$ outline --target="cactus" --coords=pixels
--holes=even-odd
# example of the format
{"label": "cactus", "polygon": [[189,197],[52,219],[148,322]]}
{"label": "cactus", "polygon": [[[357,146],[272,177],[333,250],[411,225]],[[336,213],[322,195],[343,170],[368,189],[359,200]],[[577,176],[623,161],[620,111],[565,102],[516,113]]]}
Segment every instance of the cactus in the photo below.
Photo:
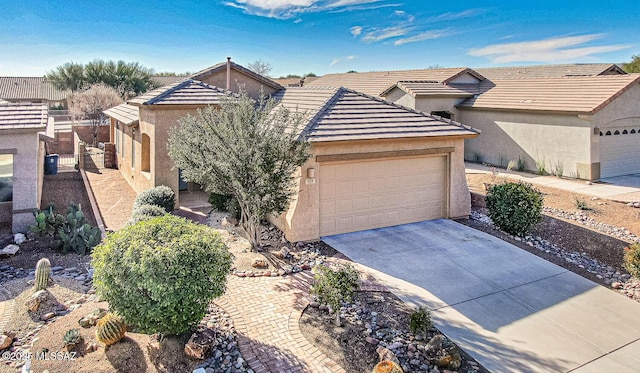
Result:
{"label": "cactus", "polygon": [[80,205],[71,204],[68,211],[66,224],[58,230],[58,234],[63,244],[62,251],[66,253],[71,250],[82,255],[95,246],[101,241],[101,231],[96,227],[92,227],[84,221],[86,221]]}
{"label": "cactus", "polygon": [[63,215],[54,213],[54,207],[50,205],[47,209],[40,211],[34,212],[35,220],[36,225],[30,225],[29,228],[31,232],[38,234],[41,236],[45,235],[54,236],[58,229],[66,223],[65,217]]}
{"label": "cactus", "polygon": [[34,285],[35,283],[35,291],[44,290],[47,288],[50,277],[51,270],[51,266],[50,261],[46,258],[41,258],[37,263],[36,267]]}
{"label": "cactus", "polygon": [[83,341],[83,337],[81,336],[80,331],[79,329],[70,329],[65,333],[64,338],[64,344],[67,349],[70,349],[74,347]]}
{"label": "cactus", "polygon": [[396,363],[392,361],[388,360],[386,360],[379,362],[374,368],[372,372],[373,373],[403,373],[403,371],[401,367]]}
{"label": "cactus", "polygon": [[124,336],[126,331],[126,326],[123,320],[118,316],[112,313],[107,313],[104,317],[99,320],[97,324],[96,337],[99,342],[103,343],[107,346],[114,344],[121,340]]}

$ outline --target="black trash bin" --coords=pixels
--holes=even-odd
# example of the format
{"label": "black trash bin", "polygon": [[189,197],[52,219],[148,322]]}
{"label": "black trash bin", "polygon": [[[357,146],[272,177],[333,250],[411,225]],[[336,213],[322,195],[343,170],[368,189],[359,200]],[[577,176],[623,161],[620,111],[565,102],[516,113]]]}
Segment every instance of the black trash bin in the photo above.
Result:
{"label": "black trash bin", "polygon": [[57,154],[52,154],[50,155],[46,155],[45,158],[44,173],[48,175],[56,175],[57,173],[58,167],[58,163],[59,155]]}

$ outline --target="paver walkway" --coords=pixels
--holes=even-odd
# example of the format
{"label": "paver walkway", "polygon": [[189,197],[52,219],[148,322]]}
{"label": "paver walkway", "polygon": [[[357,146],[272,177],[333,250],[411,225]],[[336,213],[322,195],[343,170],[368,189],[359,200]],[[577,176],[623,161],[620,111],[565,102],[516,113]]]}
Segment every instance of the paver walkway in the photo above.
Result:
{"label": "paver walkway", "polygon": [[[581,181],[563,179],[553,176],[545,176],[527,173],[497,169],[499,178],[508,177],[513,179],[525,181],[532,184],[554,188],[610,200],[622,202],[636,202],[640,201],[640,177],[636,175],[623,176],[605,179],[600,182],[588,183]],[[482,173],[488,174],[491,173],[491,168],[480,164],[466,162],[465,165],[467,174]]]}
{"label": "paver walkway", "polygon": [[100,172],[85,172],[88,179],[105,226],[106,230],[117,230],[123,227],[131,217],[133,203],[137,195],[121,174],[119,170],[106,168],[98,170]]}

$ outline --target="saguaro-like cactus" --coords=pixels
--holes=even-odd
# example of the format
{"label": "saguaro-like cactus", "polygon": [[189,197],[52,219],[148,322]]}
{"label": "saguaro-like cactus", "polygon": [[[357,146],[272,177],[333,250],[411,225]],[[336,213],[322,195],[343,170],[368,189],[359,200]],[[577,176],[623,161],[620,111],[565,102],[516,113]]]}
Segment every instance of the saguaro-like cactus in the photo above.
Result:
{"label": "saguaro-like cactus", "polygon": [[35,286],[35,291],[44,290],[47,288],[50,277],[51,270],[51,266],[50,261],[46,258],[41,258],[37,263],[36,267],[34,284]]}

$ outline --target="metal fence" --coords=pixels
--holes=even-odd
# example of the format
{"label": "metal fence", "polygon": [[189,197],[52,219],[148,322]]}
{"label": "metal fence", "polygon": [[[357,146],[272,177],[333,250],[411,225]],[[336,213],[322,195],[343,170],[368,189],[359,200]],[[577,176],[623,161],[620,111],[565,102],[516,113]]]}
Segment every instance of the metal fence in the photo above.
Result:
{"label": "metal fence", "polygon": [[77,155],[73,154],[59,154],[58,163],[58,172],[67,172],[76,171],[76,166],[78,163],[78,159]]}

